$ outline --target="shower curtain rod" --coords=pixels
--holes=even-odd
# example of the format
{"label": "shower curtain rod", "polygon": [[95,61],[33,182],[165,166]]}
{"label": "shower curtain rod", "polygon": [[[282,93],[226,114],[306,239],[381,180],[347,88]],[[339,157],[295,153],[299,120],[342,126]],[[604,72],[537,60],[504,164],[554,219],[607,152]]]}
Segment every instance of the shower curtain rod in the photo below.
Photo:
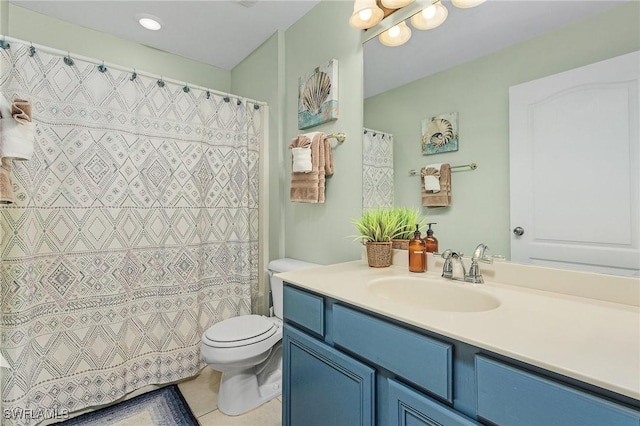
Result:
{"label": "shower curtain rod", "polygon": [[[187,82],[169,78],[144,71],[140,71],[135,68],[128,68],[117,64],[101,61],[74,53],[73,58],[94,64],[99,67],[113,68],[122,71],[131,71],[133,74],[140,75],[179,85],[184,85],[184,88],[193,89],[197,89],[227,98],[231,98],[262,106],[267,106],[266,102],[244,97],[197,85],[192,85]],[[72,59],[70,52],[42,45],[37,44],[27,41],[7,36],[1,35],[0,47],[4,49],[10,49],[10,43],[13,42],[31,46],[35,51],[42,50],[48,53],[61,56],[68,65],[67,58]]]}

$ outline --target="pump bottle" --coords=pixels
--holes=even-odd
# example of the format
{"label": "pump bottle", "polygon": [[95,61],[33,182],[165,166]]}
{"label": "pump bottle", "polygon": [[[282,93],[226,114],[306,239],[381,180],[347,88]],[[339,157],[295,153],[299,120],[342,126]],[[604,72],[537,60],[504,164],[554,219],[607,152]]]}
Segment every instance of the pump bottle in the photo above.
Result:
{"label": "pump bottle", "polygon": [[424,241],[425,241],[426,247],[426,252],[430,253],[437,252],[438,252],[438,241],[433,235],[433,230],[431,229],[431,225],[436,224],[438,223],[428,223],[429,228],[428,229],[426,233],[427,235]]}
{"label": "pump bottle", "polygon": [[424,241],[421,237],[421,234],[419,230],[419,225],[416,225],[416,229],[414,233],[414,237],[410,240],[408,248],[409,264],[409,272],[426,272],[426,245]]}

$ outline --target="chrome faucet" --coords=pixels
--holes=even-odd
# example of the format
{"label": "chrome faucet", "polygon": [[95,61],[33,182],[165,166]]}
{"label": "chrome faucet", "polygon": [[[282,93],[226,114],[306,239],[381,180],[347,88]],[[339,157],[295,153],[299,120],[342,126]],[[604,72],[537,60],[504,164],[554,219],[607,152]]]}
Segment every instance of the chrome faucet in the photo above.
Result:
{"label": "chrome faucet", "polygon": [[464,279],[465,282],[474,283],[484,283],[484,280],[481,274],[479,269],[478,262],[493,263],[492,259],[485,254],[488,248],[484,243],[480,243],[476,248],[471,259],[471,265],[468,274],[466,272]]}
{"label": "chrome faucet", "polygon": [[[492,259],[485,254],[488,248],[484,243],[480,243],[475,249],[472,257],[469,272],[467,273],[463,260],[462,261],[463,254],[455,252],[450,249],[445,250],[441,255],[444,261],[442,277],[447,279],[463,281],[471,283],[485,283],[479,269],[478,262],[493,263]],[[462,277],[454,277],[454,265],[459,264],[462,271]]]}
{"label": "chrome faucet", "polygon": [[[458,280],[462,281],[467,276],[466,271],[462,258],[463,254],[455,252],[450,249],[446,249],[440,256],[445,260],[443,267],[442,277],[447,279]],[[462,277],[458,278],[454,276],[454,262],[460,265],[462,269]]]}

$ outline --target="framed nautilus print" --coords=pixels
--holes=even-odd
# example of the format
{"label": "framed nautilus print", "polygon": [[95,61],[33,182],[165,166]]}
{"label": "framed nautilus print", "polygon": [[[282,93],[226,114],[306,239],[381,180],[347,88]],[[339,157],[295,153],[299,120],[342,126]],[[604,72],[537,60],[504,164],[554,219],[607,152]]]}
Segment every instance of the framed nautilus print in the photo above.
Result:
{"label": "framed nautilus print", "polygon": [[299,78],[298,111],[298,129],[304,129],[338,119],[338,60],[332,59],[326,63],[314,69],[314,71],[306,75]]}
{"label": "framed nautilus print", "polygon": [[453,112],[422,119],[422,136],[421,143],[423,155],[430,155],[444,152],[457,151],[459,147],[458,120],[458,112]]}

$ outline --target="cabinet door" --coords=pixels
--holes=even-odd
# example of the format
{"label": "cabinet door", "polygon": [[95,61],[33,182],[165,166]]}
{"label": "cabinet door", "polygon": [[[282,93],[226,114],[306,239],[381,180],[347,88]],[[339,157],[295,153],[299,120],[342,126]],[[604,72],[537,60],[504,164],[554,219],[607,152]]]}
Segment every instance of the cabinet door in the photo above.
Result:
{"label": "cabinet door", "polygon": [[494,424],[521,426],[562,426],[566,425],[597,426],[605,425],[618,426],[640,426],[640,412],[613,402],[503,363],[481,356],[476,356],[476,364],[478,395],[478,417]]}
{"label": "cabinet door", "polygon": [[375,373],[373,369],[359,362],[286,324],[283,339],[284,350],[283,367],[283,425],[288,426],[360,426],[374,425],[374,421]]}
{"label": "cabinet door", "polygon": [[473,426],[479,424],[448,407],[435,401],[400,383],[391,379],[389,381],[389,422],[380,422],[392,426],[464,426]]}

